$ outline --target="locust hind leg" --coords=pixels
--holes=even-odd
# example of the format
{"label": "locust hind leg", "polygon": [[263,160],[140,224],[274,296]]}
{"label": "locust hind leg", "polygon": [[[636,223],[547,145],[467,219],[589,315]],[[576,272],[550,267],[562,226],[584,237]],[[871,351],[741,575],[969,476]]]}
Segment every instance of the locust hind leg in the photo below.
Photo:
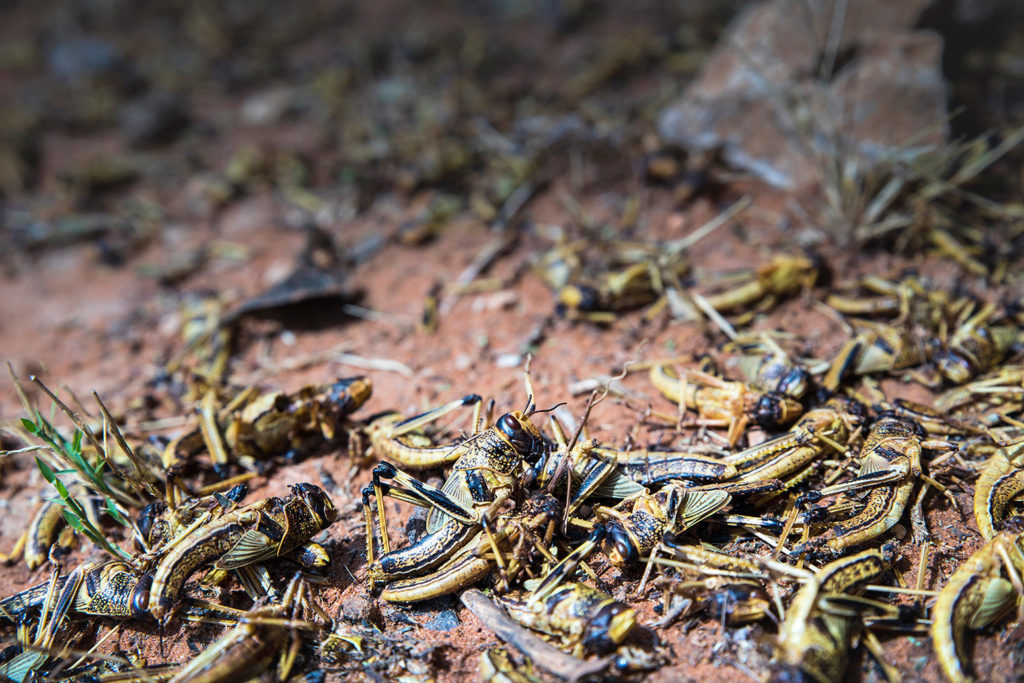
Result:
{"label": "locust hind leg", "polygon": [[[372,489],[378,498],[378,508],[382,513],[381,493],[423,507],[435,508],[455,519],[466,524],[480,524],[482,513],[463,501],[457,500],[440,489],[422,482],[387,462],[381,462],[373,471]],[[492,508],[495,508],[505,501],[506,496],[497,496]],[[380,480],[385,479],[393,479],[396,485],[390,485]]]}
{"label": "locust hind leg", "polygon": [[[381,555],[387,555],[391,550],[383,501],[386,495],[421,507],[438,509],[458,521],[468,525],[477,525],[489,517],[488,512],[497,508],[507,500],[507,493],[499,492],[488,511],[480,512],[464,502],[454,499],[443,491],[418,480],[387,462],[381,462],[373,471],[371,484],[362,490],[363,513],[366,530],[368,566],[372,566],[378,556],[376,549],[381,548]],[[377,513],[375,522],[370,503],[370,496],[375,498]],[[391,484],[381,479],[392,479],[396,484]]]}
{"label": "locust hind leg", "polygon": [[482,399],[479,395],[471,394],[464,397],[425,412],[419,415],[408,418],[395,424],[391,432],[391,436],[400,436],[409,432],[419,429],[464,406],[473,405],[474,409],[472,435],[482,430]]}

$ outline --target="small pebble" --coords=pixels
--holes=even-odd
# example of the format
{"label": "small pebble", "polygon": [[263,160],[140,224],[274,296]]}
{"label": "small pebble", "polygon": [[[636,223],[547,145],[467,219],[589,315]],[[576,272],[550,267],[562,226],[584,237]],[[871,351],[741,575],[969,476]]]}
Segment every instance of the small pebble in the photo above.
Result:
{"label": "small pebble", "polygon": [[523,356],[520,354],[516,354],[502,354],[497,357],[495,362],[498,368],[512,368],[520,366],[523,362]]}
{"label": "small pebble", "polygon": [[370,617],[372,606],[370,602],[365,596],[355,595],[346,598],[342,601],[341,610],[343,617],[350,621],[363,621]]}
{"label": "small pebble", "polygon": [[459,626],[460,622],[455,611],[451,609],[446,609],[439,613],[434,617],[423,624],[424,628],[435,631],[444,632],[453,630]]}

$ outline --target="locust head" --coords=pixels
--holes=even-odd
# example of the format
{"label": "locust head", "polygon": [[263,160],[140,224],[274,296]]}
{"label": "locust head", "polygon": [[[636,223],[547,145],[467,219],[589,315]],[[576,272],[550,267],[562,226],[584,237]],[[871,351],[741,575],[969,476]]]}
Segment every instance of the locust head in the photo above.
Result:
{"label": "locust head", "polygon": [[520,456],[529,463],[534,463],[544,454],[546,447],[546,442],[539,430],[533,423],[526,414],[520,411],[512,411],[501,416],[496,423],[496,427],[501,434],[513,447]]}
{"label": "locust head", "polygon": [[291,487],[292,493],[301,499],[310,510],[314,518],[322,529],[331,525],[337,519],[337,511],[330,498],[322,489],[315,485],[308,483],[299,483]]}
{"label": "locust head", "polygon": [[330,386],[329,397],[330,402],[335,405],[340,414],[348,414],[363,405],[370,397],[372,393],[372,383],[370,379],[362,376],[356,376],[341,379]]}
{"label": "locust head", "polygon": [[636,625],[636,615],[634,610],[623,603],[618,601],[613,601],[604,605],[588,624],[584,637],[583,645],[586,650],[599,654],[603,654],[614,651],[618,645],[624,641]]}
{"label": "locust head", "polygon": [[620,567],[637,562],[641,556],[637,541],[619,521],[613,520],[605,523],[607,534],[602,544],[603,550],[613,565]]}
{"label": "locust head", "polygon": [[599,310],[599,294],[594,288],[583,285],[568,285],[557,293],[556,312],[561,317],[571,318],[577,314]]}

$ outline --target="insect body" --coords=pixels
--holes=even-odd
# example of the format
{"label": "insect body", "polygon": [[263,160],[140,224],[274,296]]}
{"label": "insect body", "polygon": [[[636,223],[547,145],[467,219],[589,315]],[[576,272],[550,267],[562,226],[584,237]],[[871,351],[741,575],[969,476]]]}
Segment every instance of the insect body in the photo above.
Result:
{"label": "insect body", "polygon": [[457,460],[464,452],[453,444],[437,444],[420,430],[422,426],[462,406],[474,405],[473,435],[482,430],[480,408],[483,400],[477,395],[469,395],[463,398],[417,416],[405,418],[396,413],[388,413],[372,420],[366,429],[374,452],[380,459],[394,461],[407,468],[421,469],[439,466]]}
{"label": "insect body", "polygon": [[291,448],[301,448],[305,439],[315,435],[329,441],[334,438],[336,429],[343,418],[363,405],[372,395],[372,384],[368,378],[357,376],[338,380],[331,384],[306,386],[293,394],[278,392],[264,393],[248,404],[232,419],[225,430],[225,438],[238,455],[248,455],[256,458],[282,454]]}
{"label": "insect body", "polygon": [[938,396],[935,401],[936,408],[945,411],[953,411],[981,416],[987,413],[1005,413],[1019,410],[1024,399],[1024,364],[1004,365],[965,385],[950,389]]}
{"label": "insect body", "polygon": [[836,522],[823,534],[808,541],[806,548],[814,552],[838,553],[845,549],[873,539],[888,530],[900,520],[921,472],[922,430],[915,422],[894,416],[883,416],[873,426],[864,443],[860,474],[853,481],[821,490],[822,495],[860,488],[872,487],[862,511],[849,519]]}
{"label": "insect body", "polygon": [[804,409],[803,402],[814,384],[810,370],[802,363],[794,362],[778,343],[766,335],[755,341],[736,341],[726,345],[725,349],[739,351],[738,366],[750,387],[761,394],[753,409],[754,420],[765,429],[781,428],[791,423],[801,415]]}
{"label": "insect body", "polygon": [[613,322],[615,313],[641,307],[656,301],[665,293],[666,287],[680,288],[680,282],[689,270],[689,262],[679,249],[668,246],[654,251],[647,245],[618,244],[618,253],[590,272],[586,272],[579,253],[583,243],[576,242],[551,251],[539,266],[538,271],[556,292],[556,313],[570,320],[585,320],[596,323]]}
{"label": "insect body", "polygon": [[207,389],[198,406],[200,416],[199,427],[173,440],[164,451],[163,464],[170,480],[177,478],[191,456],[205,449],[210,453],[215,469],[224,469],[233,457],[251,468],[256,461],[275,456],[282,456],[309,448],[313,444],[333,439],[344,417],[362,406],[372,394],[372,384],[368,378],[358,376],[341,379],[331,384],[306,386],[293,394],[278,392],[259,393],[253,388],[239,392],[227,405],[222,407],[215,389]]}
{"label": "insect body", "polygon": [[29,569],[34,569],[40,566],[48,560],[50,549],[62,534],[70,532],[69,528],[65,526],[64,514],[64,506],[60,500],[46,500],[31,521],[27,533],[24,551],[25,562]]}
{"label": "insect body", "polygon": [[1024,470],[1021,469],[1024,464],[1024,443],[1013,447],[999,448],[990,456],[977,480],[974,495],[974,509],[979,531],[985,539],[992,539],[996,533],[996,525],[1007,517],[1007,513],[1014,500],[1024,493]]}
{"label": "insect body", "polygon": [[603,550],[613,564],[620,566],[636,562],[648,556],[663,540],[666,534],[677,535],[725,507],[731,500],[730,494],[722,490],[698,491],[687,489],[681,482],[670,482],[653,493],[644,494],[625,502],[628,507],[621,509],[600,507],[595,509],[595,513],[606,520],[608,534],[604,542]]}
{"label": "insect body", "polygon": [[618,471],[636,482],[645,486],[658,485],[670,480],[682,479],[697,482],[724,481],[735,476],[737,468],[717,457],[695,453],[675,451],[652,451],[644,449],[636,449],[624,451],[616,451],[608,449],[603,452],[618,464]]}
{"label": "insect body", "polygon": [[983,308],[960,325],[945,344],[937,342],[931,358],[935,368],[943,378],[953,384],[963,384],[978,375],[991,369],[1002,359],[1018,337],[1019,331],[1016,326],[1007,324],[989,324],[995,309],[990,305]]}
{"label": "insect body", "polygon": [[534,580],[534,587],[527,582],[528,592],[520,595],[502,596],[499,600],[513,619],[523,625],[558,639],[562,648],[580,658],[586,653],[605,654],[615,650],[625,639],[636,625],[636,616],[634,610],[600,590],[585,584],[565,581],[583,559],[595,549],[606,532],[599,524],[587,540],[555,565],[543,579]]}
{"label": "insect body", "polygon": [[685,407],[696,411],[705,424],[728,427],[728,437],[730,444],[735,444],[743,433],[760,396],[752,391],[743,382],[727,381],[705,372],[694,370],[687,371],[681,376],[677,375],[666,365],[652,365],[650,372],[651,382],[665,397]]}
{"label": "insect body", "polygon": [[189,531],[192,524],[201,523],[202,518],[209,521],[241,501],[248,492],[248,486],[243,483],[232,488],[224,494],[217,494],[196,499],[188,499],[173,509],[169,509],[163,501],[155,501],[146,506],[139,514],[136,525],[150,551],[158,551],[163,545],[172,541],[182,533]]}
{"label": "insect body", "polygon": [[[388,568],[408,569],[410,564],[420,563],[416,569],[402,572],[392,571],[392,575],[408,576],[390,581],[381,593],[381,599],[392,602],[415,602],[442,596],[464,588],[484,578],[497,567],[510,576],[516,569],[516,559],[508,563],[504,558],[512,547],[520,545],[526,536],[546,536],[560,515],[558,503],[549,495],[528,498],[519,510],[499,516],[490,526],[490,534],[476,530],[464,544],[454,550],[431,541],[422,545],[418,543],[382,557],[382,561],[394,556],[395,563],[387,563]],[[386,571],[371,564],[368,571],[373,579]],[[439,554],[446,558],[435,570],[434,558]],[[429,539],[439,533],[435,532],[424,538]],[[408,548],[416,549],[402,554]]]}
{"label": "insect body", "polygon": [[[280,604],[258,606],[246,613],[235,626],[199,655],[177,670],[170,679],[173,683],[228,683],[264,674],[288,642],[290,632],[280,623],[294,604],[301,603],[304,584],[300,581],[293,580]],[[274,680],[287,679],[287,672],[276,667]],[[289,661],[282,657],[281,662]]]}
{"label": "insect body", "polygon": [[736,466],[738,473],[737,482],[748,483],[776,479],[784,479],[807,469],[816,459],[829,450],[844,452],[849,441],[866,416],[866,410],[859,402],[838,395],[829,399],[823,407],[808,411],[790,429],[788,433],[764,442],[725,459]]}
{"label": "insect body", "polygon": [[926,346],[921,339],[902,328],[883,324],[861,321],[857,323],[861,330],[841,348],[831,362],[830,367],[822,381],[822,386],[831,391],[837,390],[842,382],[849,377],[900,370],[920,365],[927,360]]}
{"label": "insect body", "polygon": [[[450,559],[492,519],[504,503],[518,495],[518,478],[522,473],[524,461],[535,462],[546,449],[545,440],[526,414],[516,411],[501,416],[494,426],[455,446],[461,453],[441,490],[422,483],[386,462],[374,469],[373,483],[363,491],[363,506],[367,532],[368,574],[372,585],[427,574]],[[383,509],[383,494],[431,508],[427,519],[427,535],[411,546],[391,552]],[[373,495],[377,502],[377,523],[373,520],[369,500]],[[394,479],[395,485],[383,482],[382,478]],[[376,546],[382,549],[377,558]]]}
{"label": "insect body", "polygon": [[867,585],[875,581],[893,565],[894,554],[890,548],[870,550],[827,564],[811,577],[795,596],[780,627],[770,681],[790,681],[811,679],[823,683],[829,683],[843,679],[851,640],[859,626],[857,616],[833,611],[828,604],[849,595],[858,596]]}
{"label": "insect body", "polygon": [[695,598],[699,600],[699,607],[729,625],[741,625],[772,615],[772,604],[762,581],[768,577],[757,563],[743,557],[710,550],[702,546],[674,545],[664,549],[666,557],[654,558],[654,562],[671,567],[677,576],[664,575],[654,580],[653,585],[663,589],[665,600],[664,616],[658,626],[667,626],[676,619],[693,611]]}
{"label": "insect body", "polygon": [[1015,594],[1024,594],[1020,576],[1024,571],[1024,536],[1020,518],[1013,518],[1011,527],[993,537],[960,566],[941,591],[932,610],[931,634],[936,655],[947,678],[954,683],[960,683],[973,680],[965,661],[966,631],[979,629],[994,622],[1014,604]]}
{"label": "insect body", "polygon": [[292,486],[292,495],[285,498],[272,497],[226,512],[216,520],[177,539],[177,544],[160,560],[155,573],[149,605],[151,613],[158,619],[164,618],[176,604],[186,580],[197,568],[212,562],[217,569],[228,570],[280,556],[306,543],[311,537],[330,526],[335,520],[337,513],[329,497],[316,485],[304,483]]}
{"label": "insect body", "polygon": [[[86,563],[76,570],[82,577],[69,605],[69,611],[84,614],[117,618],[138,618],[147,614],[152,576],[139,571],[126,562],[115,560],[100,564]],[[50,581],[20,592],[0,601],[0,616],[18,614],[25,610],[42,606],[50,589]],[[68,577],[58,577],[56,590],[61,592],[68,584]]]}
{"label": "insect body", "polygon": [[819,268],[813,259],[803,255],[777,255],[768,263],[753,271],[743,273],[739,283],[726,290],[706,296],[707,303],[718,312],[726,312],[749,307],[758,302],[764,307],[770,307],[778,300],[796,293],[803,289],[813,285],[819,274]]}
{"label": "insect body", "polygon": [[515,620],[527,627],[560,639],[560,644],[578,657],[585,653],[598,654],[607,654],[623,641],[635,625],[635,614],[633,610],[601,590],[582,583],[569,582],[561,585],[541,599],[534,599],[530,594],[500,597],[500,602]]}

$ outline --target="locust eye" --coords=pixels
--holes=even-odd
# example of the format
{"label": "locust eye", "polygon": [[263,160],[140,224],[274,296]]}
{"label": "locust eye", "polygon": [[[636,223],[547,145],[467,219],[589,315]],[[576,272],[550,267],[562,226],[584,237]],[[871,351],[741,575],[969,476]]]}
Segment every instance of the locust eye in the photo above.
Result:
{"label": "locust eye", "polygon": [[510,439],[515,439],[519,431],[523,430],[521,422],[510,414],[506,414],[502,415],[497,422],[497,428],[501,431]]}
{"label": "locust eye", "polygon": [[138,528],[143,538],[149,538],[150,533],[159,517],[166,509],[166,504],[161,501],[156,501],[147,505],[139,514],[137,521]]}
{"label": "locust eye", "polygon": [[782,420],[782,412],[779,397],[775,394],[769,392],[761,396],[758,400],[754,410],[755,421],[761,426],[767,428],[771,428]]}
{"label": "locust eye", "polygon": [[638,561],[638,550],[622,525],[616,522],[606,524],[607,535],[602,545],[605,553],[614,565],[621,566]]}
{"label": "locust eye", "polygon": [[138,583],[132,591],[130,601],[130,607],[133,617],[140,617],[148,613],[150,594],[150,590],[153,580],[152,575],[146,574],[141,577]]}
{"label": "locust eye", "polygon": [[521,421],[511,414],[506,413],[499,418],[496,426],[509,441],[519,454],[532,462],[539,453],[535,453],[537,446],[533,435],[526,429]]}

